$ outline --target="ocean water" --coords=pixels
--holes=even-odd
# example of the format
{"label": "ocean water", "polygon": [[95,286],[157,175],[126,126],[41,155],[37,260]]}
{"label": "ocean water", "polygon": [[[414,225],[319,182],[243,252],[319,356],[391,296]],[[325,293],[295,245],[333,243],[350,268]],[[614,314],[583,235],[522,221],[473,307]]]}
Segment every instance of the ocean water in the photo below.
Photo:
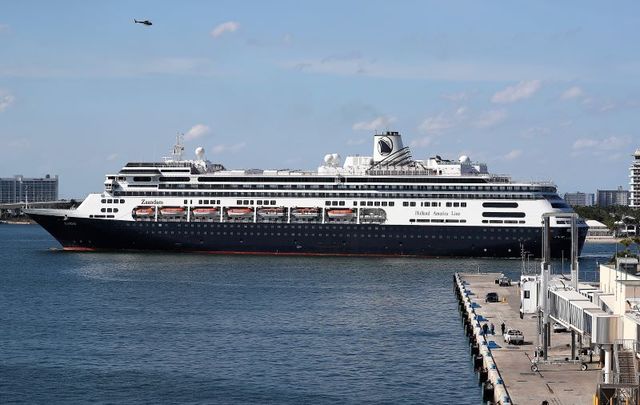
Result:
{"label": "ocean water", "polygon": [[[335,258],[230,256],[195,254],[68,253],[49,249],[60,246],[38,226],[0,225],[0,403],[171,403],[294,404],[427,403],[480,404],[482,395],[474,375],[452,288],[452,274],[457,271],[501,271],[516,277],[522,266],[521,260]],[[596,263],[610,257],[615,245],[586,245],[580,267],[586,277],[594,277]]]}

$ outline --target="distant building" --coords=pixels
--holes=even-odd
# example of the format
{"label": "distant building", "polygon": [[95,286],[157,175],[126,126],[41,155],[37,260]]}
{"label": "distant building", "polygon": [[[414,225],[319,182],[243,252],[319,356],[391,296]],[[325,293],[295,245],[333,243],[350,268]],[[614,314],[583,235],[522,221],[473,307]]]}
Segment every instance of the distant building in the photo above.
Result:
{"label": "distant building", "polygon": [[604,224],[598,221],[594,220],[586,220],[586,223],[589,228],[587,234],[587,238],[592,239],[605,238],[609,238],[613,237],[612,231]]}
{"label": "distant building", "polygon": [[564,198],[567,203],[572,206],[593,206],[595,202],[595,197],[594,193],[574,192],[576,193],[565,193]]}
{"label": "distant building", "polygon": [[640,149],[637,149],[634,154],[629,176],[630,178],[630,187],[629,206],[633,208],[640,208]]}
{"label": "distant building", "polygon": [[596,203],[599,207],[620,206],[629,206],[629,190],[623,190],[621,186],[616,190],[597,190]]}
{"label": "distant building", "polygon": [[26,178],[21,175],[17,175],[11,178],[0,178],[0,203],[11,203],[49,201],[54,201],[58,200],[58,175],[53,176],[47,175],[43,178]]}

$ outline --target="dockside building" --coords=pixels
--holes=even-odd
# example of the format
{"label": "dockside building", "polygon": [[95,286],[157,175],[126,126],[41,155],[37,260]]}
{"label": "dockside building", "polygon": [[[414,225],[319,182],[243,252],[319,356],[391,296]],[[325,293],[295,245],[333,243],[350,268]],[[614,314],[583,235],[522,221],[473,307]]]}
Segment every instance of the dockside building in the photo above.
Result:
{"label": "dockside building", "polygon": [[640,148],[635,151],[633,157],[633,161],[631,166],[629,175],[630,179],[629,200],[629,206],[633,208],[640,208]]}
{"label": "dockside building", "polygon": [[44,178],[28,178],[21,175],[17,175],[13,177],[5,178],[0,178],[0,204],[8,204],[26,202],[35,202],[54,201],[58,200],[58,175],[51,176],[47,174]]}

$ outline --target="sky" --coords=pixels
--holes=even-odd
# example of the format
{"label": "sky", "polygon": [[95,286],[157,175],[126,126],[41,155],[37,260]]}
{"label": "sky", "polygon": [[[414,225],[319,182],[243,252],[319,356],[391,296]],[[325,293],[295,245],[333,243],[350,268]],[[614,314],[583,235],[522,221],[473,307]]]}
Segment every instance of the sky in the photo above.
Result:
{"label": "sky", "polygon": [[[59,174],[62,198],[78,198],[103,189],[104,174],[117,172],[128,161],[155,161],[169,154],[177,133],[185,133],[186,156],[191,157],[195,148],[203,145],[208,159],[231,168],[317,168],[326,153],[372,155],[372,134],[386,130],[400,131],[416,160],[438,155],[456,160],[461,154],[488,164],[490,172],[510,175],[517,180],[552,180],[562,192],[628,187],[628,171],[634,150],[640,147],[640,3],[632,1],[606,2],[576,1],[304,1],[3,1],[0,10],[0,178],[20,174],[30,177]],[[153,26],[134,24],[133,19],[151,19]]]}

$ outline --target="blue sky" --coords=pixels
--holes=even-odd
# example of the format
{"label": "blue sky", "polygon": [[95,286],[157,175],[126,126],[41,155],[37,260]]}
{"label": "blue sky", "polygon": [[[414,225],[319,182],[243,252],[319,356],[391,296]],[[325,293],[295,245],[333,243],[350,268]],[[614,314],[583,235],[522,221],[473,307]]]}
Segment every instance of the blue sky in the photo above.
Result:
{"label": "blue sky", "polygon": [[[182,2],[6,1],[0,12],[0,176],[59,174],[62,197],[78,197],[101,190],[105,173],[118,171],[129,160],[155,160],[168,154],[177,132],[187,133],[186,152],[204,145],[209,159],[231,168],[316,168],[326,153],[371,155],[371,135],[377,130],[399,130],[417,159],[438,154],[452,159],[464,154],[488,164],[491,171],[523,180],[554,180],[562,192],[628,187],[628,169],[634,149],[639,148],[640,76],[640,3],[628,1],[615,2],[399,1],[186,1]],[[153,20],[152,27],[132,23],[134,18]]]}

